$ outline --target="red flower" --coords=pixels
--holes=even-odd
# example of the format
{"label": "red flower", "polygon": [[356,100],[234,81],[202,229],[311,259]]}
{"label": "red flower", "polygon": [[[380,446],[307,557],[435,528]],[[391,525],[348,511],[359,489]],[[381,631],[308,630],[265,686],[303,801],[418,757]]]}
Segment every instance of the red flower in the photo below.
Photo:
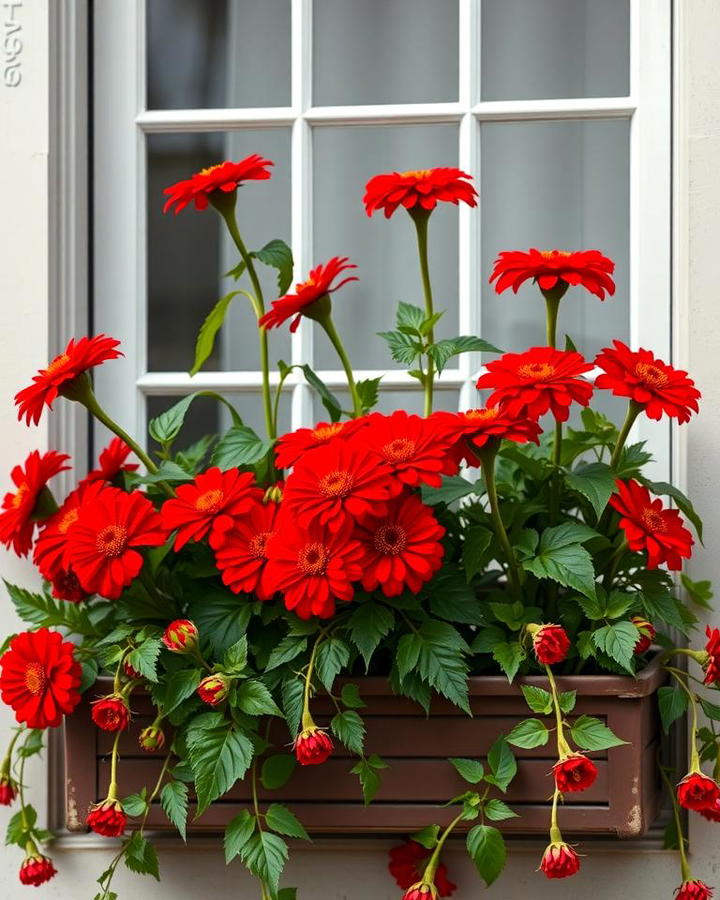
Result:
{"label": "red flower", "polygon": [[711,685],[720,682],[720,629],[706,626],[706,633],[707,641],[705,649],[708,655],[708,660],[705,666],[705,684]]}
{"label": "red flower", "polygon": [[146,752],[156,752],[162,749],[165,744],[165,735],[161,728],[155,725],[151,725],[142,730],[139,736],[138,741],[140,748]]}
{"label": "red flower", "polygon": [[390,218],[400,204],[410,212],[430,212],[435,209],[438,202],[450,202],[456,205],[461,201],[472,207],[476,206],[477,191],[470,182],[472,176],[457,168],[443,167],[423,170],[413,170],[401,173],[395,172],[373,176],[368,182],[363,200],[367,215],[371,216],[378,210],[382,209],[386,218]]}
{"label": "red flower", "polygon": [[22,884],[26,885],[39,886],[53,878],[58,873],[55,868],[51,859],[38,853],[27,857],[22,864],[19,873],[19,878]]}
{"label": "red flower", "polygon": [[312,725],[299,733],[294,742],[293,747],[297,761],[304,766],[323,764],[333,752],[334,746],[332,741],[325,731],[314,725]]}
{"label": "red flower", "polygon": [[207,704],[214,707],[218,705],[227,698],[230,684],[227,678],[221,674],[215,674],[203,678],[198,685],[197,692],[201,699]]}
{"label": "red flower", "polygon": [[196,626],[192,621],[184,619],[178,619],[170,623],[166,628],[161,639],[166,648],[172,652],[182,654],[197,652],[198,645],[199,633]]}
{"label": "red flower", "polygon": [[337,438],[347,438],[366,425],[368,421],[367,417],[342,422],[330,423],[323,422],[319,423],[313,428],[302,428],[280,437],[276,445],[276,463],[279,468],[289,468],[293,466],[305,455]]}
{"label": "red flower", "polygon": [[234,520],[248,512],[253,504],[255,479],[252,473],[242,473],[237,469],[222,471],[217,467],[213,467],[196,477],[192,483],[179,486],[176,490],[176,498],[167,500],[162,507],[163,526],[169,532],[177,529],[174,547],[176,553],[190,541],[200,541],[210,533],[210,540],[221,544],[225,533],[232,527]]}
{"label": "red flower", "polygon": [[269,600],[273,593],[268,581],[266,564],[268,559],[266,548],[268,542],[275,532],[276,527],[275,523],[279,505],[270,499],[267,503],[260,498],[255,500],[251,509],[245,516],[236,520],[231,530],[226,533],[223,546],[215,552],[216,564],[222,575],[222,582],[235,593],[253,593],[263,602]]}
{"label": "red flower", "polygon": [[328,525],[331,531],[338,531],[348,519],[357,519],[369,515],[382,515],[389,499],[400,490],[400,484],[392,478],[391,468],[366,452],[362,443],[339,441],[327,445],[299,461],[286,483],[283,499],[283,509],[303,527],[313,523]]}
{"label": "red flower", "polygon": [[358,280],[356,276],[345,277],[340,283],[333,285],[333,280],[344,271],[358,267],[348,262],[348,257],[334,257],[326,263],[319,265],[310,271],[308,279],[304,282],[296,284],[294,293],[284,295],[272,302],[272,308],[260,318],[259,325],[266,329],[274,328],[284,323],[289,318],[296,316],[290,326],[290,330],[293,334],[298,328],[302,315],[314,316],[319,309],[313,305],[349,282]]}
{"label": "red flower", "polygon": [[569,845],[560,841],[549,844],[544,853],[541,861],[540,868],[547,878],[556,879],[568,877],[576,874],[580,867],[580,860],[576,851]]}
{"label": "red flower", "polygon": [[215,192],[232,193],[245,181],[266,180],[271,177],[271,172],[266,168],[275,164],[257,154],[253,154],[238,162],[226,161],[203,169],[186,180],[182,180],[166,188],[163,193],[169,197],[163,208],[164,214],[175,204],[174,213],[178,213],[192,201],[197,210],[203,210],[207,208],[210,196]]}
{"label": "red flower", "polygon": [[502,251],[497,258],[489,282],[497,281],[495,288],[498,295],[511,286],[515,294],[526,280],[531,279],[544,291],[554,290],[559,284],[564,293],[568,285],[580,285],[604,301],[606,292],[612,296],[615,291],[615,285],[611,276],[615,267],[615,263],[597,250],[572,251],[550,250],[542,251],[532,248],[528,251]]}
{"label": "red flower", "polygon": [[86,823],[92,831],[103,836],[112,837],[118,837],[123,834],[127,823],[127,817],[119,801],[115,799],[107,799],[101,803],[93,804],[86,818]]}
{"label": "red flower", "polygon": [[13,550],[19,556],[26,556],[32,545],[35,522],[42,517],[41,505],[45,495],[47,482],[58,473],[70,468],[62,464],[70,457],[53,451],[46,452],[42,455],[37,451],[32,451],[28,456],[23,467],[19,465],[14,467],[10,475],[17,490],[5,494],[0,515],[0,543]]}
{"label": "red flower", "polygon": [[123,662],[123,669],[124,673],[128,679],[133,680],[139,680],[143,678],[142,674],[131,666],[126,658]]}
{"label": "red flower", "polygon": [[473,409],[459,413],[437,412],[430,418],[447,430],[448,439],[452,442],[451,456],[458,461],[465,461],[472,466],[479,466],[479,461],[468,445],[468,441],[478,450],[488,445],[499,445],[501,440],[508,440],[519,443],[534,442],[539,443],[540,426],[535,421],[528,419],[518,419],[507,414],[499,407]]}
{"label": "red flower", "polygon": [[692,413],[698,411],[698,404],[701,394],[685,371],[676,369],[656,358],[651,351],[642,349],[633,351],[621,341],[614,340],[614,348],[605,348],[596,356],[595,365],[604,370],[595,380],[595,387],[610,389],[615,396],[627,397],[642,407],[649,419],[660,420],[663,414],[677,419],[680,424],[688,422]]}
{"label": "red flower", "polygon": [[656,635],[656,630],[652,624],[640,616],[635,616],[630,620],[638,630],[639,634],[638,640],[634,648],[634,654],[639,656],[644,654],[651,647]]}
{"label": "red flower", "polygon": [[452,443],[444,429],[440,427],[436,419],[410,415],[403,410],[398,410],[387,416],[376,412],[368,418],[368,427],[362,434],[363,445],[377,454],[385,464],[391,468],[396,478],[411,488],[423,483],[438,488],[441,484],[441,476],[457,473],[457,465],[448,455],[448,450]]}
{"label": "red flower", "polygon": [[311,524],[305,532],[289,522],[279,530],[267,544],[267,585],[272,594],[277,590],[283,593],[285,606],[304,620],[314,615],[324,618],[333,616],[336,601],[351,602],[354,593],[353,582],[359,580],[362,574],[363,549],[357,540],[352,539],[352,525],[349,523],[338,531],[332,531],[317,524]]}
{"label": "red flower", "polygon": [[421,882],[410,887],[403,895],[402,900],[434,900],[437,895],[434,891],[433,885],[425,882]]}
{"label": "red flower", "polygon": [[715,891],[700,880],[692,880],[690,881],[685,881],[680,887],[676,889],[675,900],[712,900]]}
{"label": "red flower", "polygon": [[694,541],[692,535],[683,525],[681,516],[677,510],[664,508],[660,498],[651,499],[648,488],[631,479],[625,482],[616,480],[618,492],[610,497],[609,503],[621,516],[619,524],[625,532],[629,547],[634,551],[647,551],[647,569],[655,569],[665,562],[670,570],[681,570],[683,558],[690,558]]}
{"label": "red flower", "polygon": [[105,449],[101,451],[98,461],[98,468],[91,470],[83,481],[87,482],[102,481],[113,482],[119,473],[125,471],[130,472],[138,469],[138,464],[126,464],[127,458],[132,451],[130,447],[119,437],[114,437]]}
{"label": "red flower", "polygon": [[557,421],[564,422],[568,420],[571,403],[576,402],[583,406],[588,406],[593,392],[593,386],[580,376],[593,368],[578,352],[559,351],[549,347],[535,347],[521,354],[508,353],[496,360],[487,364],[487,372],[480,377],[477,383],[477,389],[491,388],[495,389],[488,399],[487,406],[501,406],[509,416],[537,419],[550,410]]}
{"label": "red flower", "polygon": [[125,493],[117,488],[106,487],[93,501],[82,507],[80,517],[68,532],[68,556],[73,569],[87,591],[115,600],[140,572],[144,558],[136,548],[158,546],[164,543],[167,537],[158,514],[148,499],[141,492]]}
{"label": "red flower", "polygon": [[[416,885],[423,875],[426,862],[430,856],[431,851],[412,839],[408,839],[402,844],[393,848],[389,852],[390,861],[388,867],[390,873],[399,887],[406,890]],[[435,874],[435,884],[440,897],[452,896],[457,886],[447,878],[447,866],[441,862]]]}
{"label": "red flower", "polygon": [[698,810],[699,814],[708,821],[716,822],[720,822],[720,799],[717,800],[714,805]]}
{"label": "red flower", "polygon": [[123,731],[127,729],[130,721],[130,710],[124,697],[117,695],[109,695],[93,702],[91,715],[95,724],[103,730],[111,732]]}
{"label": "red flower", "polygon": [[64,641],[59,633],[42,628],[34,632],[22,632],[11,640],[8,649],[0,659],[0,690],[3,702],[13,708],[18,723],[26,722],[28,728],[43,729],[60,725],[63,715],[71,713],[80,701],[81,666],[74,659],[74,644]]}
{"label": "red flower", "polygon": [[562,793],[581,792],[592,786],[598,775],[597,767],[588,757],[581,753],[575,753],[558,761],[553,767],[553,773],[557,789]]}
{"label": "red flower", "polygon": [[31,421],[38,423],[44,406],[51,408],[58,395],[67,396],[71,393],[75,381],[85,374],[88,370],[108,360],[114,359],[123,355],[117,348],[121,342],[102,334],[90,338],[84,337],[77,341],[71,339],[64,352],[51,361],[47,368],[39,371],[32,379],[33,383],[19,392],[15,397],[19,420],[25,419],[28,426]]}
{"label": "red flower", "polygon": [[714,808],[720,798],[720,786],[711,778],[701,772],[694,771],[687,774],[679,783],[677,789],[677,796],[679,804],[689,810],[699,811]]}
{"label": "red flower", "polygon": [[17,786],[13,779],[9,775],[5,774],[5,775],[0,776],[0,805],[6,806],[10,806],[13,802],[17,794]]}
{"label": "red flower", "polygon": [[384,516],[365,519],[356,526],[355,536],[361,543],[365,552],[361,565],[363,573],[362,584],[365,590],[371,591],[379,587],[387,597],[399,596],[406,588],[416,594],[441,566],[444,550],[441,540],[445,531],[427,506],[415,495],[410,494],[393,500]]}
{"label": "red flower", "polygon": [[538,662],[544,665],[551,665],[560,663],[564,661],[570,647],[570,641],[563,627],[555,624],[547,624],[537,628],[532,637],[534,651]]}

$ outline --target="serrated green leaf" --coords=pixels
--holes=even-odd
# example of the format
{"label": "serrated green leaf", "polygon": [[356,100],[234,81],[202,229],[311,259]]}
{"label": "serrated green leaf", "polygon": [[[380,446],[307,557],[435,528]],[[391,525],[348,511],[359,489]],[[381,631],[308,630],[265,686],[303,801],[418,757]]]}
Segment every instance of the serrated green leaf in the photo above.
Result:
{"label": "serrated green leaf", "polygon": [[712,583],[708,580],[692,581],[684,572],[681,576],[681,582],[693,602],[707,610],[713,609],[710,601],[713,597]]}
{"label": "serrated green leaf", "polygon": [[250,428],[246,426],[235,426],[227,431],[216,445],[210,462],[224,471],[238,467],[253,465],[267,456],[272,448],[272,443],[262,439]]}
{"label": "serrated green leaf", "polygon": [[236,698],[235,702],[238,708],[249,715],[256,716],[268,715],[275,716],[282,716],[281,712],[274,700],[270,691],[265,684],[258,680],[249,680],[240,683],[237,688]]}
{"label": "serrated green leaf", "polygon": [[151,682],[157,682],[158,678],[157,673],[157,664],[160,652],[162,648],[162,643],[159,639],[151,638],[144,641],[141,645],[130,652],[127,657],[127,662],[135,671],[139,673]]}
{"label": "serrated green leaf", "polygon": [[356,381],[356,392],[358,396],[363,414],[370,412],[377,405],[379,398],[379,388],[382,376]]}
{"label": "serrated green leaf", "polygon": [[519,642],[508,643],[504,642],[495,645],[492,652],[493,658],[500,666],[508,679],[511,684],[525,656],[525,652]]}
{"label": "serrated green leaf", "polygon": [[396,315],[396,320],[398,328],[404,327],[416,332],[419,334],[426,317],[424,310],[416,306],[400,301],[397,308]]}
{"label": "serrated green leaf", "polygon": [[213,801],[226,792],[239,780],[243,778],[250,766],[254,750],[252,741],[242,732],[228,725],[221,725],[214,728],[201,730],[193,741],[188,736],[188,758],[193,771],[198,800],[197,816],[201,815]]}
{"label": "serrated green leaf", "polygon": [[121,804],[124,811],[128,816],[135,817],[142,816],[146,811],[148,807],[147,797],[138,794],[132,794],[122,800]]}
{"label": "serrated green leaf", "polygon": [[281,689],[282,706],[285,718],[291,737],[295,737],[299,729],[302,714],[304,687],[303,682],[298,678],[293,675],[282,682]]}
{"label": "serrated green leaf", "polygon": [[150,842],[142,836],[141,832],[135,831],[126,846],[124,860],[128,869],[139,874],[148,874],[159,881],[159,869],[156,851]]}
{"label": "serrated green leaf", "polygon": [[571,727],[572,740],[583,750],[594,751],[603,750],[628,743],[616,736],[606,725],[596,718],[584,715],[578,718]]}
{"label": "serrated green leaf", "polygon": [[331,692],[335,678],[348,663],[350,656],[349,646],[339,637],[331,637],[321,642],[316,655],[316,671],[319,679],[328,692]]}
{"label": "serrated green leaf", "polygon": [[282,639],[272,651],[266,666],[266,671],[269,671],[293,660],[307,649],[307,638],[302,636],[287,635]]}
{"label": "serrated green leaf", "polygon": [[265,816],[267,827],[273,831],[286,836],[300,839],[310,841],[310,837],[304,827],[294,814],[284,806],[280,804],[274,803],[269,806],[266,811]]}
{"label": "serrated green leaf", "polygon": [[174,710],[197,689],[202,676],[200,669],[183,669],[172,673],[167,678],[165,687],[163,708],[165,715],[169,715]]}
{"label": "serrated green leaf", "polygon": [[488,887],[499,877],[505,865],[507,854],[504,840],[500,832],[492,826],[482,825],[476,825],[468,834],[466,840],[468,852],[482,878]]}
{"label": "serrated green leaf", "polygon": [[586,549],[578,543],[566,545],[552,549],[544,549],[541,542],[539,555],[522,563],[523,568],[531,572],[541,579],[548,578],[573,589],[592,599],[595,595],[595,574],[592,558]]}
{"label": "serrated green leaf", "polygon": [[575,708],[577,696],[577,691],[575,690],[566,692],[562,692],[559,697],[560,708],[563,713],[568,714]]}
{"label": "serrated green leaf", "polygon": [[667,735],[672,724],[687,711],[689,701],[686,693],[678,687],[672,686],[664,686],[658,689],[658,703],[663,729]]}
{"label": "serrated green leaf", "polygon": [[525,749],[530,749],[546,745],[549,739],[549,732],[546,726],[539,719],[531,718],[520,722],[514,726],[506,738],[509,744]]}
{"label": "serrated green leaf", "polygon": [[188,809],[188,786],[180,781],[169,781],[163,786],[160,797],[162,807],[169,820],[176,828],[185,842],[186,839],[186,828]]}
{"label": "serrated green leaf", "polygon": [[417,338],[399,331],[377,332],[377,334],[387,342],[394,360],[406,366],[411,366],[420,355],[423,349],[421,341]]}
{"label": "serrated green leaf", "polygon": [[494,798],[487,801],[483,809],[485,817],[491,821],[503,821],[512,818],[519,817],[503,800]]}
{"label": "serrated green leaf", "polygon": [[355,709],[360,709],[366,706],[360,695],[358,685],[353,683],[347,683],[342,686],[341,693],[341,701],[345,707]]}
{"label": "serrated green leaf", "polygon": [[380,786],[380,777],[378,772],[387,767],[383,760],[374,753],[368,758],[363,758],[350,770],[351,774],[358,775],[362,789],[364,801],[366,806],[373,800]]}
{"label": "serrated green leaf", "polygon": [[494,536],[490,530],[482,526],[472,526],[465,533],[465,539],[463,543],[463,566],[468,583],[479,573],[484,570],[489,561],[488,549]]}
{"label": "serrated green leaf", "polygon": [[493,783],[504,793],[517,772],[517,762],[505,738],[501,735],[493,744],[488,753],[487,761],[492,773]]}
{"label": "serrated green leaf", "polygon": [[244,864],[255,876],[269,885],[273,892],[277,891],[281,874],[288,857],[288,848],[286,842],[277,835],[269,832],[254,832],[240,849],[240,856]]}
{"label": "serrated green leaf", "polygon": [[497,626],[488,626],[479,630],[476,635],[471,645],[471,651],[474,653],[492,653],[495,646],[501,643],[506,643],[507,633]]}
{"label": "serrated green leaf", "polygon": [[51,628],[56,627],[65,627],[72,633],[89,637],[97,635],[97,630],[90,619],[84,605],[56,599],[48,595],[33,593],[4,580],[5,587],[20,618],[30,624]]}
{"label": "serrated green leaf", "polygon": [[476,485],[465,478],[461,476],[444,476],[440,487],[438,488],[423,485],[421,489],[421,494],[423,502],[428,505],[437,505],[441,503],[450,504],[467,496],[476,492]]}
{"label": "serrated green leaf", "polygon": [[414,841],[429,850],[433,850],[436,846],[438,841],[440,830],[439,825],[429,825],[410,835],[410,839]]}
{"label": "serrated green leaf", "polygon": [[448,360],[454,356],[467,352],[480,352],[499,353],[503,352],[485,340],[474,336],[459,336],[449,339],[441,340],[427,348],[427,353],[434,362],[439,374],[443,370]]}
{"label": "serrated green leaf", "polygon": [[462,758],[450,758],[449,761],[464,780],[471,784],[477,784],[481,782],[484,776],[484,768],[481,762],[475,760]]}
{"label": "serrated green leaf", "polygon": [[240,814],[233,818],[228,825],[225,831],[224,838],[224,848],[226,864],[228,864],[239,854],[241,850],[250,839],[255,831],[256,825],[256,818],[247,810],[243,810]]}
{"label": "serrated green leaf", "polygon": [[253,252],[252,256],[264,264],[277,270],[277,276],[278,296],[284,296],[292,283],[294,262],[291,248],[283,241],[279,239],[273,239],[259,250]]}
{"label": "serrated green leaf", "polygon": [[605,653],[630,673],[634,673],[634,648],[638,641],[638,631],[634,624],[626,621],[622,621],[604,626],[594,631],[592,637],[595,647]]}
{"label": "serrated green leaf", "polygon": [[395,621],[395,616],[392,610],[372,600],[368,600],[358,606],[352,614],[348,622],[348,628],[351,639],[362,655],[367,668],[370,664],[372,656],[382,640],[390,631]]}
{"label": "serrated green leaf", "polygon": [[598,519],[605,509],[610,497],[615,490],[615,475],[608,465],[600,462],[580,464],[570,473],[565,476],[566,482],[570,488],[580,493],[588,499]]}
{"label": "serrated green leaf", "polygon": [[204,641],[209,644],[215,656],[221,658],[229,647],[236,643],[245,635],[252,613],[252,602],[244,595],[237,595],[209,586],[203,586],[202,596],[192,601],[189,608],[189,616],[196,624]]}
{"label": "serrated green leaf", "polygon": [[531,685],[521,685],[521,690],[530,709],[534,712],[549,715],[553,709],[553,702],[551,693],[537,686]]}
{"label": "serrated green leaf", "polygon": [[346,710],[336,715],[331,719],[330,727],[333,733],[341,742],[345,746],[352,752],[361,755],[363,752],[365,733],[365,727],[363,721],[359,715],[355,710]]}

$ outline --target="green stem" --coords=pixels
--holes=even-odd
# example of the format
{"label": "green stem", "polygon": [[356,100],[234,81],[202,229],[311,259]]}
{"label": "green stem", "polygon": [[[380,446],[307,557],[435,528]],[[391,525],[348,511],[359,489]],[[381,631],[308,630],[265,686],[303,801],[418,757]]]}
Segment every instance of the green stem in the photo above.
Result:
{"label": "green stem", "polygon": [[117,731],[115,737],[111,754],[111,766],[110,783],[107,796],[107,799],[113,800],[117,799],[117,788],[118,790],[117,777],[118,748],[122,731]]}
{"label": "green stem", "polygon": [[665,670],[670,674],[686,694],[688,698],[691,710],[691,728],[690,733],[691,749],[690,772],[701,772],[701,767],[700,758],[697,746],[698,718],[697,701],[696,695],[689,688],[685,680],[684,673],[679,674],[678,670],[665,666]]}
{"label": "green stem", "polygon": [[630,400],[625,421],[619,434],[617,442],[612,454],[610,465],[610,469],[616,469],[620,459],[622,451],[630,431],[639,414],[643,410],[643,406],[637,403],[633,400]]}
{"label": "green stem", "polygon": [[671,782],[666,770],[664,766],[660,765],[659,767],[662,778],[668,790],[673,811],[673,815],[678,838],[678,848],[680,856],[681,866],[681,876],[684,882],[692,880],[692,872],[687,857],[685,846],[686,840],[683,833],[682,823],[679,804],[677,799],[675,786]]}
{"label": "green stem", "polygon": [[0,765],[0,774],[5,774],[9,775],[12,759],[12,755],[16,743],[20,736],[24,732],[25,728],[18,728],[11,740],[8,746],[5,757]]}
{"label": "green stem", "polygon": [[551,814],[550,839],[550,843],[563,843],[563,837],[558,825],[558,802],[560,795],[560,793],[556,788],[553,795]]}
{"label": "green stem", "polygon": [[440,861],[440,857],[444,844],[454,829],[463,819],[463,813],[461,813],[448,825],[439,838],[431,856],[424,870],[422,878],[423,882],[429,884],[433,884],[438,866]]}
{"label": "green stem", "polygon": [[320,645],[325,638],[324,632],[315,642],[312,649],[305,676],[305,681],[303,697],[302,732],[315,725],[309,710],[309,704],[312,679],[317,652]]}
{"label": "green stem", "polygon": [[495,479],[495,460],[498,448],[488,451],[486,446],[479,454],[482,472],[485,480],[493,526],[506,558],[508,577],[514,592],[519,598],[521,590],[521,578],[514,552],[503,523],[500,512]]}
{"label": "green stem", "polygon": [[[428,247],[428,225],[430,213],[423,213],[412,216],[416,228],[417,244],[424,298],[426,319],[431,319],[434,314],[433,296],[429,270]],[[424,413],[426,417],[432,413],[433,403],[433,395],[435,368],[432,357],[427,354],[427,372],[424,378]],[[434,344],[434,327],[428,330],[426,337],[429,345]]]}
{"label": "green stem", "polygon": [[562,485],[562,477],[560,471],[562,455],[562,437],[563,429],[562,422],[556,418],[555,423],[555,430],[553,450],[553,462],[555,469],[552,475],[550,490],[550,501],[549,505],[550,521],[551,525],[556,524],[559,513],[561,491]]}
{"label": "green stem", "polygon": [[544,293],[546,305],[546,337],[548,346],[552,348],[556,348],[557,336],[556,338],[558,314],[561,297],[548,293]]}
{"label": "green stem", "polygon": [[548,665],[544,666],[548,679],[550,685],[556,722],[556,731],[558,758],[561,759],[571,754],[571,750],[564,736],[564,729],[561,706],[556,684],[552,670]]}
{"label": "green stem", "polygon": [[98,421],[123,440],[143,463],[149,472],[155,474],[159,470],[152,460],[133,438],[124,431],[105,411],[100,405],[91,389],[81,402]]}
{"label": "green stem", "polygon": [[327,312],[316,319],[325,331],[330,341],[337,353],[346,375],[353,405],[353,412],[355,419],[362,415],[362,406],[355,382],[352,366],[343,343],[332,319],[331,314]]}
{"label": "green stem", "polygon": [[158,794],[162,786],[163,781],[169,767],[172,756],[172,752],[168,752],[165,758],[161,771],[153,789],[153,790],[147,800],[147,804],[145,813],[139,827],[139,830],[141,834],[143,833],[151,807],[152,803]]}

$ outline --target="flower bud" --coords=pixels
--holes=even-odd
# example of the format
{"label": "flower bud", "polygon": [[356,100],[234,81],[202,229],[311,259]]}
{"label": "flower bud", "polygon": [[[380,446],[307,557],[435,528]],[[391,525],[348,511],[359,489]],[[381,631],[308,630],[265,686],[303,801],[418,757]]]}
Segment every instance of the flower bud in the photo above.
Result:
{"label": "flower bud", "polygon": [[184,619],[179,619],[170,623],[167,627],[162,637],[162,641],[166,648],[171,651],[177,653],[193,653],[197,651],[199,635],[198,629],[192,621]]}
{"label": "flower bud", "polygon": [[22,884],[27,885],[38,886],[52,879],[57,873],[51,859],[39,853],[35,853],[26,857],[21,866],[19,873],[19,878]]}
{"label": "flower bud", "polygon": [[597,766],[586,756],[579,752],[570,755],[558,761],[553,767],[553,773],[557,789],[562,793],[581,792],[590,787],[596,780],[598,773]]}
{"label": "flower bud", "polygon": [[685,881],[676,891],[675,900],[712,900],[714,891],[702,881],[698,880]]}
{"label": "flower bud", "polygon": [[127,822],[127,817],[118,799],[107,799],[101,803],[92,805],[85,822],[91,830],[100,835],[110,837],[118,837],[124,832]]}
{"label": "flower bud", "polygon": [[141,749],[147,752],[155,752],[161,750],[165,744],[165,736],[163,730],[158,726],[153,724],[142,730],[139,736],[139,745]]}
{"label": "flower bud", "polygon": [[123,663],[123,670],[125,674],[130,680],[134,680],[141,679],[143,676],[129,664],[126,659]]}
{"label": "flower bud", "polygon": [[6,773],[1,775],[0,776],[0,805],[7,806],[11,805],[17,794],[17,786],[13,779]]}
{"label": "flower bud", "polygon": [[437,890],[433,884],[425,882],[421,882],[410,887],[404,894],[402,900],[435,900],[438,896]]}
{"label": "flower bud", "polygon": [[562,841],[554,841],[547,846],[541,861],[540,868],[548,879],[556,879],[568,877],[578,873],[580,866],[579,856],[571,846]]}
{"label": "flower bud", "polygon": [[532,635],[533,647],[538,662],[544,665],[551,665],[560,663],[564,661],[570,647],[570,641],[563,627],[555,624],[548,624],[540,626],[527,626],[528,632]]}
{"label": "flower bud", "polygon": [[634,616],[631,620],[632,624],[638,629],[639,637],[634,649],[634,654],[639,656],[644,654],[651,647],[656,635],[656,630],[652,624],[648,621],[639,616]]}
{"label": "flower bud", "polygon": [[299,733],[294,742],[294,750],[297,761],[303,766],[312,765],[319,765],[325,762],[332,753],[334,748],[333,742],[324,730],[313,724]]}
{"label": "flower bud", "polygon": [[114,732],[126,730],[129,724],[130,716],[130,711],[126,701],[121,695],[113,694],[99,699],[92,704],[92,719],[98,727],[104,730]]}
{"label": "flower bud", "polygon": [[711,778],[701,772],[694,771],[687,774],[679,783],[677,789],[677,796],[679,804],[689,810],[699,811],[714,808],[720,798],[720,786]]}
{"label": "flower bud", "polygon": [[230,681],[227,677],[221,674],[215,674],[208,676],[201,680],[197,689],[197,693],[204,702],[213,707],[219,705],[222,701],[226,699],[229,691]]}

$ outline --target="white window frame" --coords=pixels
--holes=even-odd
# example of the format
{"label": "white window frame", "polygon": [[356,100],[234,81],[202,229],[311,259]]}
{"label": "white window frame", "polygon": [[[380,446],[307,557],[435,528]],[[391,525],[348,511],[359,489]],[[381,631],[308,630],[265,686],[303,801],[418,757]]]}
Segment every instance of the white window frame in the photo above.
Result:
{"label": "white window frame", "polygon": [[[127,357],[110,372],[98,371],[98,389],[111,413],[126,426],[145,434],[147,397],[185,394],[201,388],[224,392],[259,392],[261,372],[241,371],[188,373],[147,371],[146,186],[146,134],[279,127],[291,129],[291,239],[299,281],[314,263],[312,241],[313,126],[455,123],[459,125],[459,165],[481,183],[480,127],[487,122],[622,120],[630,125],[630,343],[649,348],[666,360],[671,357],[671,0],[630,0],[630,88],[628,97],[500,101],[480,100],[480,0],[459,0],[459,94],[458,102],[319,107],[312,105],[312,0],[291,0],[292,105],[278,108],[147,110],[145,104],[145,0],[100,0],[94,11],[94,56],[103,62],[94,69],[94,153],[110,177],[96,178],[94,188],[94,328],[120,338]],[[459,228],[459,333],[476,334],[480,332],[482,281],[488,276],[479,266],[482,204],[476,211],[461,205]],[[464,354],[456,368],[443,370],[437,389],[459,390],[460,408],[477,405],[474,385],[480,366],[479,354]],[[650,439],[657,461],[655,474],[667,479],[671,465],[671,428],[642,420],[635,427],[637,439]],[[313,411],[311,391],[301,379],[291,376],[285,384],[292,397],[292,427],[312,423]],[[292,362],[313,362],[313,325],[305,319],[292,339]],[[406,372],[361,370],[358,378],[382,376],[385,390],[418,389]],[[318,372],[332,390],[346,383],[341,370]]]}

